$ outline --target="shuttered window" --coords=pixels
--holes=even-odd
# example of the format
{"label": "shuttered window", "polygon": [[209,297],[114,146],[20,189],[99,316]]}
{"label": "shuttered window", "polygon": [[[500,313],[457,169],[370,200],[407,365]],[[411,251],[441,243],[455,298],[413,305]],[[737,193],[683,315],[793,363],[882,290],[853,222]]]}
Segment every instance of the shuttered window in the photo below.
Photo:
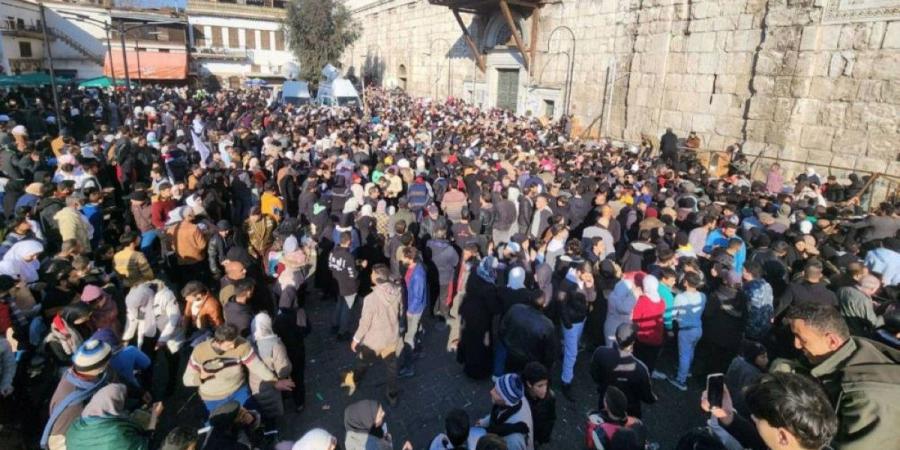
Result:
{"label": "shuttered window", "polygon": [[251,29],[252,30],[245,30],[245,47],[251,50],[256,49],[256,31]]}
{"label": "shuttered window", "polygon": [[211,26],[212,42],[212,47],[220,48],[223,47],[222,28],[217,26]]}

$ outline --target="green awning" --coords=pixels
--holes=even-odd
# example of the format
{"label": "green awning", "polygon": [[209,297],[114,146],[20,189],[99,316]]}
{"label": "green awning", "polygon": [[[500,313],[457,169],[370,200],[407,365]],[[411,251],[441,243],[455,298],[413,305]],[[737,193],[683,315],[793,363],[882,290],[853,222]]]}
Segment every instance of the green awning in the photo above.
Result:
{"label": "green awning", "polygon": [[[33,72],[25,74],[4,76],[0,77],[0,86],[10,87],[21,86],[42,86],[51,84],[51,78],[49,74],[41,72]],[[63,83],[68,81],[68,79],[57,75],[56,80],[59,83]]]}
{"label": "green awning", "polygon": [[[102,76],[94,78],[81,81],[78,85],[79,87],[88,88],[107,88],[113,86],[113,80],[106,76]],[[115,84],[118,86],[125,86],[125,80],[117,79]]]}

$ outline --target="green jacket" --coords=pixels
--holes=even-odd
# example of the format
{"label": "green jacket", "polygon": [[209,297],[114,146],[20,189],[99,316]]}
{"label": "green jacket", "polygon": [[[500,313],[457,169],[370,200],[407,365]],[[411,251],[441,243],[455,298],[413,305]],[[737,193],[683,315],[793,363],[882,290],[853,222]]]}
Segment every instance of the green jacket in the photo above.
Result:
{"label": "green jacket", "polygon": [[149,435],[135,422],[128,418],[122,417],[88,417],[79,419],[72,424],[66,434],[66,444],[67,450],[145,450],[149,449]]}
{"label": "green jacket", "polygon": [[839,424],[838,432],[832,443],[834,450],[874,450],[895,448],[900,439],[900,367],[900,351],[888,347],[864,338],[852,337],[832,355],[811,370],[810,374],[822,383],[837,413]]}

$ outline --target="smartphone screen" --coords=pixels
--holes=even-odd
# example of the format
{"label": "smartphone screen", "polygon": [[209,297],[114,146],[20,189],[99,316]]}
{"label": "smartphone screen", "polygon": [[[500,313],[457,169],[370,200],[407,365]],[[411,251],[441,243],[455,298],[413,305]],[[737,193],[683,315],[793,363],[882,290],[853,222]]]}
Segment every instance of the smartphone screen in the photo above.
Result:
{"label": "smartphone screen", "polygon": [[724,388],[724,375],[721,373],[717,373],[708,375],[706,388],[708,401],[711,407],[721,407],[722,403]]}

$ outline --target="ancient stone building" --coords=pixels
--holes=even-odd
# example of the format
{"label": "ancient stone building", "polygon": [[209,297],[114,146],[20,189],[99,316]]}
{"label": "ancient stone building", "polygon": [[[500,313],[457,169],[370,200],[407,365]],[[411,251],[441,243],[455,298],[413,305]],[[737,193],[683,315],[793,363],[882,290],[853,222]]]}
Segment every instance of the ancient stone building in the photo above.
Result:
{"label": "ancient stone building", "polygon": [[[414,94],[437,97],[457,96],[488,106],[506,107],[523,114],[557,117],[567,111],[575,116],[576,131],[637,141],[642,134],[657,136],[668,126],[683,136],[692,129],[702,138],[704,147],[717,150],[738,141],[750,155],[764,152],[764,159],[775,158],[900,174],[897,147],[900,110],[900,0],[556,0],[397,0],[347,0],[347,4],[363,28],[361,37],[344,56],[344,67],[387,85],[402,86]],[[804,164],[787,165],[796,172]]]}

